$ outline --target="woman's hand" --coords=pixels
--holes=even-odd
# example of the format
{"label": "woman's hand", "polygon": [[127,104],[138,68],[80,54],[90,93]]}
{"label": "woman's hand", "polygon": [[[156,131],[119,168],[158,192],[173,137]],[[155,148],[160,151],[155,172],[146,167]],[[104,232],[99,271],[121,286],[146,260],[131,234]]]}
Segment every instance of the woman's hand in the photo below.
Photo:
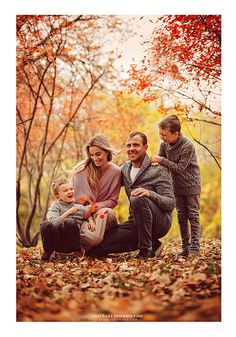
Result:
{"label": "woman's hand", "polygon": [[146,189],[139,187],[141,188],[138,188],[134,189],[131,193],[132,196],[138,196],[140,197],[145,196],[150,197],[150,191]]}
{"label": "woman's hand", "polygon": [[88,220],[88,227],[92,232],[95,231],[96,227],[96,225],[93,219],[91,218],[89,219]]}

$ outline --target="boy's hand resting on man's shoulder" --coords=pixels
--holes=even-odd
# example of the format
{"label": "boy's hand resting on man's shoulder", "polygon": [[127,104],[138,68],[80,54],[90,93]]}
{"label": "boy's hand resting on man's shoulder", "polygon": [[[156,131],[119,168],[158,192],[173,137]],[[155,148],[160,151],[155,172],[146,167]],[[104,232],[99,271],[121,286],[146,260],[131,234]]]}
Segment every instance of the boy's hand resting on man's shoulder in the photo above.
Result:
{"label": "boy's hand resting on man's shoulder", "polygon": [[160,164],[162,157],[161,157],[158,155],[154,155],[150,158],[151,160],[151,164],[152,166],[156,166],[160,165]]}

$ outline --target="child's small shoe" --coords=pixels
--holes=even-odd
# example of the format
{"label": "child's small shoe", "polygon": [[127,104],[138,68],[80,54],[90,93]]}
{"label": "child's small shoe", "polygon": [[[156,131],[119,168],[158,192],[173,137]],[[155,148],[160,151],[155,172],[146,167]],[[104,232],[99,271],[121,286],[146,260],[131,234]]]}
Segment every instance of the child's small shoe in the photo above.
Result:
{"label": "child's small shoe", "polygon": [[41,257],[41,261],[49,261],[51,256],[53,252],[49,252],[43,251],[43,253]]}

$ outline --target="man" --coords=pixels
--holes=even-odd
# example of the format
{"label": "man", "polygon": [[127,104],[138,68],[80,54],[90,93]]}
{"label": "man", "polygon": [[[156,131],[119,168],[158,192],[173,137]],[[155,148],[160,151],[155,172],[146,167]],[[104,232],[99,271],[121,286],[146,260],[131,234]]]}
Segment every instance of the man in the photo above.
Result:
{"label": "man", "polygon": [[90,251],[90,255],[100,256],[104,256],[110,253],[117,253],[139,249],[138,257],[145,259],[160,255],[163,246],[158,239],[166,235],[171,226],[172,214],[175,204],[171,178],[170,174],[166,168],[159,166],[152,166],[149,158],[146,153],[148,147],[146,135],[140,132],[131,132],[128,137],[126,145],[129,160],[122,165],[122,173],[123,183],[127,195],[130,201],[129,217],[126,222],[107,232],[102,243]]}

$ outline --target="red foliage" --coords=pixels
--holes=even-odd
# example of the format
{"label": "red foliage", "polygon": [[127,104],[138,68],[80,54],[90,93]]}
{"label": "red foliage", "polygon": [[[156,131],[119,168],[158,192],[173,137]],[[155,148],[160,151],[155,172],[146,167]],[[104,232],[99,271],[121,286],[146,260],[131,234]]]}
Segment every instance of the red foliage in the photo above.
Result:
{"label": "red foliage", "polygon": [[150,47],[148,48],[140,66],[133,64],[128,72],[130,77],[122,84],[131,91],[144,92],[144,97],[146,101],[154,100],[156,96],[147,91],[156,86],[159,79],[164,76],[183,83],[191,80],[198,84],[203,80],[208,82],[214,83],[220,80],[221,72],[221,15],[167,15],[162,17],[157,21],[157,25],[152,34],[152,40],[143,43],[149,43]]}
{"label": "red foliage", "polygon": [[207,81],[209,77],[217,79],[221,76],[221,16],[217,15],[176,15],[174,16],[163,16],[161,20],[163,24],[162,29],[155,29],[154,37],[151,48],[154,59],[158,62],[160,57],[164,57],[175,62],[176,67],[180,64],[192,75],[195,80],[199,76]]}

